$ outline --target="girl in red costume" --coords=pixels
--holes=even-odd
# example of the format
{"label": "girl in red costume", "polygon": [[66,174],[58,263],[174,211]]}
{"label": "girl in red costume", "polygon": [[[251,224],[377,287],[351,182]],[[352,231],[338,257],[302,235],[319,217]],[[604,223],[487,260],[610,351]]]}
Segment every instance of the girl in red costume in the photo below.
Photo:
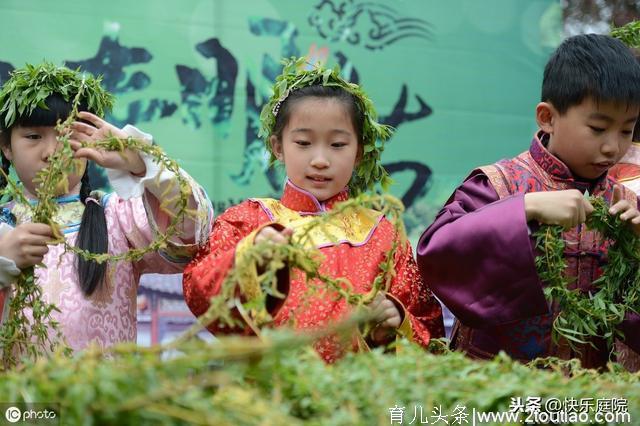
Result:
{"label": "girl in red costume", "polygon": [[[332,210],[336,204],[359,192],[371,189],[376,182],[388,176],[379,162],[381,150],[375,141],[387,139],[391,129],[377,123],[372,104],[359,87],[342,79],[336,70],[326,70],[318,66],[304,70],[304,60],[289,61],[274,87],[274,94],[262,113],[263,129],[267,136],[267,148],[273,159],[284,164],[288,177],[280,200],[254,198],[230,208],[217,218],[207,246],[186,268],[184,276],[184,292],[187,304],[197,317],[208,309],[210,298],[220,293],[225,278],[234,265],[241,263],[248,247],[267,240],[275,245],[284,244],[297,237],[311,220]],[[395,228],[382,214],[370,211],[366,214],[351,211],[331,217],[332,239],[318,232],[309,244],[309,249],[319,249],[324,258],[319,272],[334,278],[347,278],[351,284],[351,291],[360,294],[369,292],[383,262],[397,237]],[[400,334],[426,346],[431,338],[444,336],[441,307],[419,275],[409,242],[405,238],[396,251],[394,259],[395,275],[387,292],[380,292],[370,305],[375,315],[374,324],[366,340],[370,346],[386,345]],[[285,268],[279,271],[279,287],[287,297],[277,303],[267,303],[267,309],[273,319],[271,326],[290,325],[300,331],[320,328],[345,318],[351,310],[346,301],[331,291],[312,294],[301,270]],[[315,347],[326,362],[334,362],[348,348],[334,335],[316,341]],[[259,266],[254,262],[237,290],[243,300],[253,299],[247,289],[260,289],[257,280]],[[213,333],[230,332],[214,321],[208,328]],[[248,323],[245,328],[234,332],[251,333]]]}

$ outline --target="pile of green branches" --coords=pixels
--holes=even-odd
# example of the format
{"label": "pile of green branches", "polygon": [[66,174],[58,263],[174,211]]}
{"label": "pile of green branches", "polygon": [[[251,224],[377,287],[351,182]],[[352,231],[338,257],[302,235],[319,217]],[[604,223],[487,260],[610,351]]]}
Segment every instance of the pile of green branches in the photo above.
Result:
{"label": "pile of green branches", "polygon": [[580,369],[577,363],[552,360],[538,360],[536,365],[526,366],[501,355],[488,362],[473,361],[458,353],[434,355],[415,345],[403,342],[397,355],[385,354],[379,350],[347,356],[334,365],[326,365],[308,344],[313,337],[279,331],[262,338],[225,337],[212,344],[193,339],[171,348],[140,348],[133,345],[119,345],[105,354],[98,350],[88,350],[71,358],[57,355],[50,359],[27,363],[21,368],[0,375],[0,399],[14,403],[50,402],[60,418],[60,424],[79,425],[177,425],[182,424],[235,425],[268,425],[297,424],[322,425],[361,425],[390,424],[390,407],[405,407],[405,425],[414,417],[414,407],[420,406],[428,418],[436,407],[445,415],[463,407],[466,411],[501,412],[508,411],[513,398],[525,399],[529,397],[571,399],[626,398],[631,419],[640,417],[640,382],[637,375],[614,370],[604,373]]}

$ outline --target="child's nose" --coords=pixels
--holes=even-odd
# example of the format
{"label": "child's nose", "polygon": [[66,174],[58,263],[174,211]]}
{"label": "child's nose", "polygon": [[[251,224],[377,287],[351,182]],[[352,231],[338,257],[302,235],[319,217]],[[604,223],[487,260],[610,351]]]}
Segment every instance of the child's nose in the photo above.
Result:
{"label": "child's nose", "polygon": [[615,137],[608,137],[604,142],[601,147],[601,152],[605,155],[609,157],[615,157],[618,153],[620,148],[619,145],[620,141]]}
{"label": "child's nose", "polygon": [[43,144],[42,157],[43,160],[47,161],[52,154],[58,149],[59,143],[56,137],[54,136],[52,137],[48,137],[41,142]]}
{"label": "child's nose", "polygon": [[311,166],[317,168],[325,168],[329,167],[329,161],[327,157],[324,152],[318,150],[314,155],[311,162]]}

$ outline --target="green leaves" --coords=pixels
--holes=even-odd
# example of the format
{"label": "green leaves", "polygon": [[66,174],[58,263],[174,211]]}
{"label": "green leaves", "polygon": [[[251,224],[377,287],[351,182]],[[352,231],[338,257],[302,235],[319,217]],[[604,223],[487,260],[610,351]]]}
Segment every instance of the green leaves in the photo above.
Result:
{"label": "green leaves", "polygon": [[[54,307],[43,300],[41,288],[34,281],[34,267],[23,270],[19,276],[15,285],[15,293],[9,305],[9,313],[0,330],[0,347],[2,351],[2,369],[6,370],[18,365],[25,359],[36,359],[53,350],[57,342],[62,339],[57,323],[50,315]],[[50,338],[50,333],[54,334],[56,338]]]}
{"label": "green leaves", "polygon": [[86,101],[89,110],[102,117],[103,115],[112,108],[114,99],[112,95],[103,89],[100,85],[101,78],[95,78],[88,74],[82,74],[79,69],[71,70],[65,67],[59,67],[49,62],[44,62],[38,65],[27,64],[24,68],[14,70],[9,80],[5,83],[0,91],[0,116],[4,116],[4,126],[8,128],[12,125],[17,117],[25,114],[30,115],[36,107],[47,109],[45,101],[50,95],[56,93],[62,96],[64,100],[71,101],[78,93],[83,92],[82,101]]}
{"label": "green leaves", "polygon": [[619,39],[630,47],[635,48],[640,48],[640,21],[636,20],[629,23],[621,27],[613,28],[611,31],[611,36]]}
{"label": "green leaves", "polygon": [[608,204],[600,197],[591,197],[590,201],[595,209],[586,222],[587,227],[599,233],[603,239],[612,243],[607,252],[608,261],[603,270],[603,275],[592,283],[595,292],[583,292],[578,289],[570,289],[571,280],[565,275],[566,264],[564,256],[565,243],[562,237],[562,228],[558,226],[543,226],[534,234],[537,249],[542,253],[536,259],[536,267],[541,280],[545,283],[544,294],[556,306],[559,313],[553,324],[553,335],[556,340],[561,336],[567,340],[572,349],[579,351],[584,344],[594,345],[593,340],[597,338],[604,339],[609,350],[613,352],[615,339],[623,337],[618,329],[628,312],[637,312],[640,308],[640,239],[616,216],[611,216],[608,212]]}

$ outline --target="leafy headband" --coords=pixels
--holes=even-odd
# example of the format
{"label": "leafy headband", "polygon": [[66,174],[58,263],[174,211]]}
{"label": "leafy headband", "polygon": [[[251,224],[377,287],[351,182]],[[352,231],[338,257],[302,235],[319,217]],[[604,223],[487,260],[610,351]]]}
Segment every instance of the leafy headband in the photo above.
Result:
{"label": "leafy headband", "polygon": [[83,97],[82,101],[86,102],[89,110],[100,116],[104,116],[105,112],[109,111],[113,105],[113,96],[100,86],[101,79],[63,67],[59,67],[49,62],[44,62],[38,65],[27,64],[24,68],[14,70],[0,91],[0,117],[4,118],[4,128],[10,128],[18,116],[29,115],[38,107],[48,109],[44,101],[52,94],[60,94],[66,102],[71,102],[78,93],[82,90]]}
{"label": "leafy headband", "polygon": [[633,48],[640,49],[640,21],[632,21],[625,25],[617,28],[612,28],[611,32],[611,36],[620,40],[630,47]]}
{"label": "leafy headband", "polygon": [[269,139],[275,127],[276,117],[282,104],[293,91],[309,86],[316,85],[339,87],[350,93],[356,98],[358,106],[364,115],[364,122],[362,131],[363,155],[361,160],[356,168],[349,186],[353,195],[373,189],[378,181],[386,191],[391,181],[390,177],[380,162],[380,158],[384,148],[384,143],[391,135],[393,131],[392,127],[377,122],[377,115],[372,101],[358,85],[345,80],[339,75],[340,70],[338,66],[331,69],[315,64],[312,69],[306,69],[309,64],[306,57],[297,58],[293,57],[283,61],[284,67],[282,72],[276,79],[273,89],[273,94],[262,110],[260,117],[261,123],[260,137],[265,137],[266,146],[271,155],[271,161],[275,163],[275,157],[271,149]]}

